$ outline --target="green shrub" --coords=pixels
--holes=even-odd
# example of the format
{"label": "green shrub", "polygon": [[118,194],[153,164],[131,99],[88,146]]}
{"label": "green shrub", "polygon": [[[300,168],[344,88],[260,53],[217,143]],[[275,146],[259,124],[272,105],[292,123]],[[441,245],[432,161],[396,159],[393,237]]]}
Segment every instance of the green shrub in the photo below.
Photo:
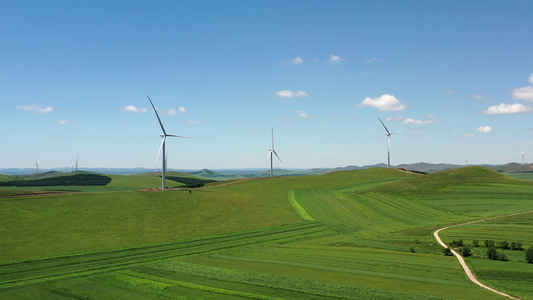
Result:
{"label": "green shrub", "polygon": [[467,257],[472,255],[472,253],[470,247],[466,246],[464,246],[461,250],[461,254],[463,257]]}
{"label": "green shrub", "polygon": [[479,247],[479,241],[475,240],[473,242],[473,247]]}
{"label": "green shrub", "polygon": [[533,263],[533,246],[532,246],[528,248],[525,253],[525,258],[528,263]]}
{"label": "green shrub", "polygon": [[494,247],[492,246],[490,246],[487,250],[487,254],[488,258],[494,260],[498,260],[498,253]]}

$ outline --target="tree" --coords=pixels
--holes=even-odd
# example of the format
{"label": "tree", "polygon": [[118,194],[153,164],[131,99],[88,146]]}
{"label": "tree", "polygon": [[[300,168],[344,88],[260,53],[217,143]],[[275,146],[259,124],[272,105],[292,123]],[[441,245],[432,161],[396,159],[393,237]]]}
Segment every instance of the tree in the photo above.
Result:
{"label": "tree", "polygon": [[471,251],[469,246],[465,246],[461,249],[461,253],[463,257],[467,257],[472,255]]}
{"label": "tree", "polygon": [[501,242],[500,243],[500,248],[505,249],[510,249],[509,244],[507,241],[503,241]]}
{"label": "tree", "polygon": [[479,242],[476,240],[473,241],[473,246],[475,247],[479,247]]}
{"label": "tree", "polygon": [[525,258],[528,263],[533,263],[533,246],[532,246],[528,248],[525,253]]}
{"label": "tree", "polygon": [[450,248],[448,247],[442,250],[445,256],[449,256],[453,255]]}
{"label": "tree", "polygon": [[494,241],[489,240],[485,240],[484,242],[486,247],[488,248],[493,247],[494,247]]}
{"label": "tree", "polygon": [[487,254],[488,258],[494,260],[498,260],[498,254],[496,250],[493,246],[492,246],[487,249]]}

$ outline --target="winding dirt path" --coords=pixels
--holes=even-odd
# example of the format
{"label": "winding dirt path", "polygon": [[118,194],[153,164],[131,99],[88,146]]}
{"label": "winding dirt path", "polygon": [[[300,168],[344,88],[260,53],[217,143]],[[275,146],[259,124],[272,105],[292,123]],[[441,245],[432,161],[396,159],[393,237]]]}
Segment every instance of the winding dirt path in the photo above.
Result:
{"label": "winding dirt path", "polygon": [[[478,281],[477,279],[470,269],[461,255],[454,250],[450,248],[451,251],[455,257],[456,257],[463,268],[466,274],[471,281],[481,287],[498,294],[507,297],[511,299],[521,299],[516,297],[497,290],[490,287]],[[481,222],[488,220],[505,217],[509,216],[522,214],[529,213],[533,212],[533,210],[525,212],[517,213],[501,216],[482,219],[468,222],[449,226],[444,227],[437,230],[433,234],[438,243],[445,248],[449,247],[440,239],[439,232],[446,229],[458,226]]]}

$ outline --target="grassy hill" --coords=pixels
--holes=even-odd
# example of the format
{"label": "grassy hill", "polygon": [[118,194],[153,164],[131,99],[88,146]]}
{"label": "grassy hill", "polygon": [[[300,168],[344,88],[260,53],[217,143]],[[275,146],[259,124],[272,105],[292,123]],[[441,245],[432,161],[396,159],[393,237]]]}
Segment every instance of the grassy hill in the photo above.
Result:
{"label": "grassy hill", "polygon": [[[444,256],[432,236],[434,230],[446,225],[531,209],[533,202],[532,183],[514,179],[485,168],[470,167],[424,175],[383,168],[335,172],[322,175],[249,179],[223,183],[190,192],[181,190],[153,191],[132,190],[111,192],[52,195],[0,199],[0,298],[46,297],[97,298],[165,298],[190,297],[205,298],[366,299],[370,298],[387,299],[499,299],[494,295],[470,283],[454,258]],[[533,288],[525,278],[533,278],[533,272],[518,254],[509,254],[510,263],[477,259],[481,274],[507,291],[524,298],[533,298]],[[533,244],[529,225],[531,218],[523,217],[489,225],[497,229],[500,223],[527,247]],[[159,177],[144,175],[113,177],[110,185],[130,186],[161,183]],[[476,234],[467,229],[450,232],[449,236],[470,241]],[[503,230],[481,230],[485,239],[501,239]],[[494,276],[493,269],[506,278]],[[185,177],[179,173],[170,176]]]}
{"label": "grassy hill", "polygon": [[506,184],[529,185],[533,186],[533,183],[516,179],[487,168],[481,167],[473,166],[437,172],[403,181],[389,184],[369,189],[369,191],[392,194],[423,194],[438,193],[443,191],[447,188],[471,184],[476,184],[499,183]]}

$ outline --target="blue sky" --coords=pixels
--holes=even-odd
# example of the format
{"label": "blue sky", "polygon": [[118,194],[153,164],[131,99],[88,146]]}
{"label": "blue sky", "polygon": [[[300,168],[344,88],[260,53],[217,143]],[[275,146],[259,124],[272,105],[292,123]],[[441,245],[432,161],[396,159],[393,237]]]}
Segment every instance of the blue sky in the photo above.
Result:
{"label": "blue sky", "polygon": [[280,168],[336,167],[387,163],[386,133],[377,117],[382,119],[390,131],[401,131],[391,136],[391,161],[393,165],[419,162],[464,164],[466,158],[472,164],[496,164],[521,161],[522,150],[529,163],[533,158],[533,3],[529,1],[12,1],[3,3],[0,14],[0,168],[32,168],[37,160],[41,168],[70,167],[79,155],[80,167],[154,167],[161,140],[159,125],[146,95],[154,101],[168,133],[192,137],[188,139],[168,138],[168,168],[187,169],[269,167],[270,129],[274,127],[276,151],[284,162],[275,164]]}

